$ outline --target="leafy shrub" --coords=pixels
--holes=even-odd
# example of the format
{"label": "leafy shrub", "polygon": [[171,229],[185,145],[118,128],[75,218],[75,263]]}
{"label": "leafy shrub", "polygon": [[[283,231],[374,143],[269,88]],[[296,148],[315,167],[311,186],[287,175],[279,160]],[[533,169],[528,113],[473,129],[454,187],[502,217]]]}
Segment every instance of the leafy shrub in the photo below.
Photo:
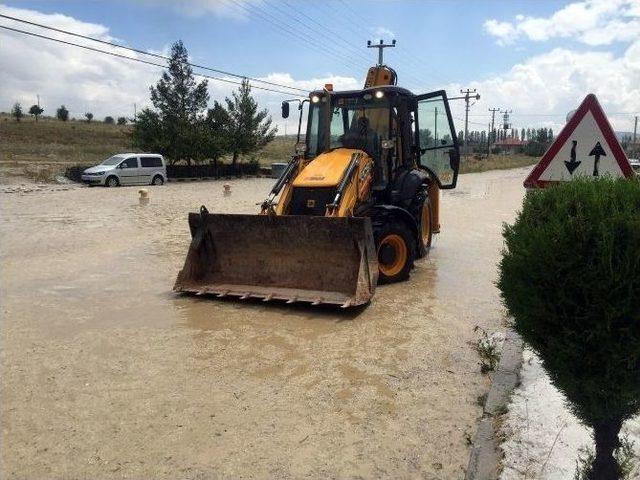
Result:
{"label": "leafy shrub", "polygon": [[594,431],[595,454],[589,478],[601,480],[618,479],[622,470],[612,453],[620,444],[618,437],[623,422],[640,411],[640,183],[636,180],[601,178],[578,179],[528,195],[514,224],[503,229],[506,245],[500,265],[498,285],[507,308],[514,320],[514,328],[538,354],[554,385],[565,395],[574,414]]}

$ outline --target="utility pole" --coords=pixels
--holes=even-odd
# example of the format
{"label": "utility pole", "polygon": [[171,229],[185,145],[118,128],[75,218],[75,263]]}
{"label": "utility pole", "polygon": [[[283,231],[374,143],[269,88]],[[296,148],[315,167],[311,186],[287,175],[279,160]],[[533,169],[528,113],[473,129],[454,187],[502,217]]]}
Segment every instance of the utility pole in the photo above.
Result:
{"label": "utility pole", "polygon": [[636,116],[635,115],[635,120],[633,138],[633,142],[635,145],[637,137],[638,119],[640,117]]}
{"label": "utility pole", "polygon": [[465,119],[464,142],[464,149],[467,154],[468,138],[468,118],[470,107],[474,104],[470,104],[470,99],[480,100],[480,95],[476,91],[476,89],[468,89],[459,91],[464,94],[464,96],[454,97],[450,97],[449,100],[454,100],[461,99],[465,100]]}
{"label": "utility pole", "polygon": [[384,44],[383,40],[381,39],[378,44],[372,44],[371,40],[367,40],[367,48],[378,48],[378,66],[383,65],[383,52],[384,48],[391,48],[396,46],[396,40],[394,39],[391,44]]}
{"label": "utility pole", "polygon": [[[491,127],[490,134],[491,135],[493,135],[495,130],[495,114],[500,111],[500,108],[491,108],[487,109],[491,112],[491,124],[490,129]],[[495,142],[495,137],[494,140]]]}
{"label": "utility pole", "polygon": [[[37,105],[39,109],[40,106],[40,97],[38,93],[37,95]],[[637,116],[636,118],[636,125],[637,123]]]}
{"label": "utility pole", "polygon": [[[474,98],[479,101],[480,95],[476,93],[476,89],[468,89],[459,91],[464,94],[465,104],[465,124],[464,143],[466,153],[468,154],[468,119],[470,107],[470,98]],[[470,95],[472,94],[476,94],[472,97]]]}

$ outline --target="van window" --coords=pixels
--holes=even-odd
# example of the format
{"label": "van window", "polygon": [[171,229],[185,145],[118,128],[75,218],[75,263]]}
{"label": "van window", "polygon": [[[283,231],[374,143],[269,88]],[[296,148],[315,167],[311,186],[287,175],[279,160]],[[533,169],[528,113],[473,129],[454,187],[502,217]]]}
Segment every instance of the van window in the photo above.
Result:
{"label": "van window", "polygon": [[138,164],[137,157],[131,157],[121,163],[122,168],[138,168]]}
{"label": "van window", "polygon": [[141,166],[144,167],[162,167],[162,162],[161,158],[157,157],[142,157],[140,158],[141,162]]}

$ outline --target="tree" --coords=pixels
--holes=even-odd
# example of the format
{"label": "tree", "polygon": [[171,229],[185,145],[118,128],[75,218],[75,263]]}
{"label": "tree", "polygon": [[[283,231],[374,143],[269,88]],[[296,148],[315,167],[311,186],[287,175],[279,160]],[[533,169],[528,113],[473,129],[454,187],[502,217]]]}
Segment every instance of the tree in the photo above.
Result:
{"label": "tree", "polygon": [[640,412],[640,248],[640,181],[600,177],[578,179],[528,195],[514,224],[504,227],[505,248],[499,268],[498,286],[505,304],[513,319],[514,328],[539,356],[554,385],[565,395],[571,409],[578,419],[593,429],[596,453],[588,476],[594,480],[618,480],[621,470],[614,456],[623,422]]}
{"label": "tree", "polygon": [[21,105],[18,101],[13,106],[13,107],[11,111],[11,115],[15,117],[16,121],[16,122],[20,122],[21,118],[23,117],[23,113]]}
{"label": "tree", "polygon": [[63,105],[57,109],[56,114],[57,118],[62,121],[67,121],[69,118],[69,112],[66,107]]}
{"label": "tree", "polygon": [[258,104],[251,95],[251,86],[246,78],[241,84],[237,91],[232,93],[232,98],[226,98],[227,110],[229,115],[230,127],[231,150],[233,154],[232,163],[236,165],[239,155],[246,155],[256,151],[263,147],[273,140],[278,128],[271,128],[272,121],[266,109],[258,111]]}
{"label": "tree", "polygon": [[104,123],[109,124],[115,124],[115,121],[113,117],[111,116],[106,116],[104,119]]}
{"label": "tree", "polygon": [[117,122],[118,125],[124,125],[128,122],[127,121],[126,117],[120,116],[122,117],[118,117]]}
{"label": "tree", "polygon": [[208,110],[206,118],[204,121],[206,131],[204,136],[205,140],[204,147],[206,157],[211,158],[216,166],[219,159],[230,151],[231,147],[231,136],[230,129],[231,123],[229,114],[225,108],[219,102],[215,101],[213,108]]}
{"label": "tree", "polygon": [[198,137],[206,131],[203,121],[209,97],[206,80],[196,83],[192,69],[188,63],[188,53],[182,42],[178,41],[172,45],[169,66],[155,86],[150,87],[151,99],[155,110],[143,109],[134,127],[134,141],[139,147],[147,149],[155,145],[157,150],[173,161],[184,159],[189,164],[194,160],[201,158],[204,140]]}
{"label": "tree", "polygon": [[526,132],[524,128],[524,126],[521,130],[520,134],[520,138],[522,142],[526,141]]}
{"label": "tree", "polygon": [[87,120],[87,123],[89,123],[91,122],[93,118],[93,114],[91,112],[87,112],[86,114],[85,112],[85,116]]}
{"label": "tree", "polygon": [[38,117],[44,112],[44,109],[39,106],[40,105],[35,104],[30,107],[30,108],[28,113],[34,116],[36,122],[38,121]]}

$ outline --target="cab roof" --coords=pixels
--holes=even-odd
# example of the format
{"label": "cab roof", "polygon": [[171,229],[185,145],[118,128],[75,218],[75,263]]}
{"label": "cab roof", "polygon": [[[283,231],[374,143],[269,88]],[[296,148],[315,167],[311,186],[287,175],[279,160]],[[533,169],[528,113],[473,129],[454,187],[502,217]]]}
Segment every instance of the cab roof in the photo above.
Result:
{"label": "cab roof", "polygon": [[415,97],[415,94],[404,88],[392,85],[388,85],[384,86],[377,86],[356,90],[335,91],[317,90],[310,92],[309,96],[316,95],[324,95],[328,94],[334,97],[351,97],[382,90],[382,91],[390,93],[395,93],[400,96],[411,97]]}

